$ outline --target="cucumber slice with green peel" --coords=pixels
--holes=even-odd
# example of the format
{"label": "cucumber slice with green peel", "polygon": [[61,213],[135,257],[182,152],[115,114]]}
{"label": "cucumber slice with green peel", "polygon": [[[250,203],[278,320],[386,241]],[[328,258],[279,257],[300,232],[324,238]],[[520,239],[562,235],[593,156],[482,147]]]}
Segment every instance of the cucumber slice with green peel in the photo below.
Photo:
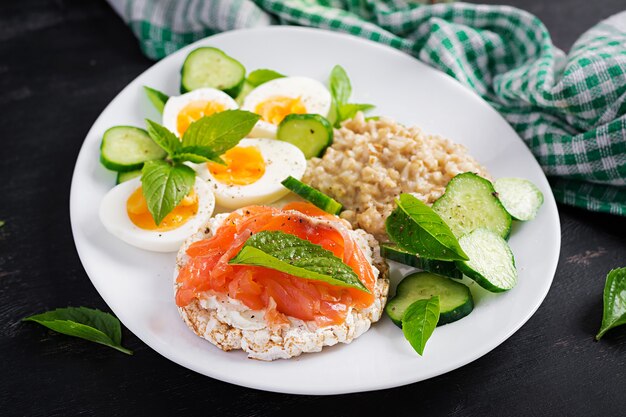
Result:
{"label": "cucumber slice with green peel", "polygon": [[129,126],[116,126],[109,129],[104,133],[100,150],[100,162],[107,168],[115,171],[122,172],[132,171],[141,169],[145,161],[162,159],[168,154],[153,141],[145,130],[140,128]]}
{"label": "cucumber slice with green peel", "polygon": [[506,239],[510,232],[512,219],[498,198],[492,183],[488,180],[470,172],[466,172],[455,176],[448,184],[443,195],[432,205],[433,210],[439,214],[449,226],[452,231],[458,238],[480,228],[486,228]]}
{"label": "cucumber slice with green peel", "polygon": [[342,209],[342,205],[338,202],[320,191],[306,184],[291,176],[288,177],[280,183],[286,188],[308,201],[319,208],[333,215],[338,215]]}
{"label": "cucumber slice with green peel", "polygon": [[440,302],[440,314],[438,326],[456,321],[470,314],[474,306],[473,297],[468,287],[461,283],[439,275],[428,272],[417,272],[407,276],[398,284],[395,296],[386,304],[385,311],[395,324],[401,327],[403,315],[410,305],[419,300],[428,299],[434,296],[439,296]]}
{"label": "cucumber slice with green peel", "polygon": [[141,176],[142,172],[141,170],[136,170],[134,171],[122,172],[118,172],[117,174],[116,181],[116,185],[120,184],[134,178]]}
{"label": "cucumber slice with green peel", "polygon": [[219,49],[211,47],[202,47],[194,50],[188,54],[181,69],[181,93],[185,93],[196,89],[209,87],[218,89],[223,91],[234,98],[238,96],[244,84],[246,71],[244,66],[240,62],[229,56]]}
{"label": "cucumber slice with green peel", "polygon": [[500,178],[494,182],[494,187],[497,193],[499,199],[506,210],[510,214],[514,220],[525,221],[532,220],[536,215],[543,202],[543,194],[533,183],[525,179],[519,178]]}
{"label": "cucumber slice with green peel", "polygon": [[515,286],[517,282],[517,272],[513,254],[508,244],[502,237],[491,231],[486,229],[478,229],[458,239],[459,243],[470,259],[469,261],[456,261],[457,267],[467,276],[476,282],[482,287],[491,292],[503,292],[509,290]]}
{"label": "cucumber slice with green peel", "polygon": [[381,246],[381,254],[384,258],[423,270],[456,279],[462,279],[462,274],[453,261],[445,261],[428,259],[420,257],[405,251],[396,245],[387,243],[383,243]]}
{"label": "cucumber slice with green peel", "polygon": [[333,128],[329,121],[322,116],[317,114],[290,114],[284,118],[278,127],[276,138],[293,144],[301,149],[307,159],[321,155],[326,148],[332,144],[333,138]]}

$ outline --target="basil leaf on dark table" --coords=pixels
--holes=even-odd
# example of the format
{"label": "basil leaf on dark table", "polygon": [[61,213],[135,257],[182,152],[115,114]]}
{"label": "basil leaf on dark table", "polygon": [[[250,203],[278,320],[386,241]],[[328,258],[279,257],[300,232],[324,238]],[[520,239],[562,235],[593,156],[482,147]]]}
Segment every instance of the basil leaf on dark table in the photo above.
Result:
{"label": "basil leaf on dark table", "polygon": [[596,340],[599,340],[609,329],[626,324],[626,267],[615,269],[610,271],[607,276],[603,296],[603,316],[601,328],[596,336]]}
{"label": "basil leaf on dark table", "polygon": [[70,307],[58,309],[24,318],[22,321],[30,321],[38,323],[50,329],[63,334],[80,338],[108,346],[126,354],[132,354],[132,351],[121,346],[121,328],[119,320],[110,314],[94,309],[83,307]]}

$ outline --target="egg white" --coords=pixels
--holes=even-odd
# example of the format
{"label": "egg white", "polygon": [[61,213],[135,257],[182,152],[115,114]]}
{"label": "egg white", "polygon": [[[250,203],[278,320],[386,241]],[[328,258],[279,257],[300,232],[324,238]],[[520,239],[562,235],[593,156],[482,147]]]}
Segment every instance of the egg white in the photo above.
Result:
{"label": "egg white", "polygon": [[210,172],[206,163],[194,165],[200,177],[206,180],[215,197],[218,206],[228,209],[235,209],[254,204],[268,204],[276,201],[288,194],[289,190],[280,183],[290,175],[298,179],[302,178],[306,169],[306,158],[300,149],[290,143],[266,138],[256,138],[252,139],[242,139],[237,146],[243,147],[254,146],[259,150],[265,162],[265,172],[260,179],[250,185],[228,185],[216,180]]}
{"label": "egg white", "polygon": [[[242,110],[255,112],[257,105],[274,96],[278,96],[294,98],[299,97],[306,109],[306,113],[313,114],[318,114],[324,117],[327,117],[331,107],[331,95],[327,88],[320,82],[314,79],[306,77],[295,76],[276,79],[263,84],[251,91],[246,97],[242,106]],[[259,119],[248,137],[267,138],[276,138],[277,125]]]}
{"label": "egg white", "polygon": [[169,130],[175,133],[179,137],[181,136],[177,128],[177,119],[178,115],[183,108],[190,103],[196,101],[216,102],[223,105],[226,110],[238,109],[238,106],[234,99],[222,91],[212,88],[201,88],[178,96],[174,96],[169,98],[164,107],[163,114],[163,120],[162,124]]}
{"label": "egg white", "polygon": [[207,222],[213,213],[215,206],[215,198],[206,182],[196,177],[194,189],[198,197],[198,213],[178,228],[170,231],[159,231],[145,230],[138,227],[129,219],[127,212],[127,200],[136,189],[141,186],[140,178],[135,178],[114,187],[107,193],[100,204],[99,215],[101,221],[107,231],[121,240],[133,246],[150,251],[161,252],[174,252],[178,250],[185,239],[197,231],[199,227]]}

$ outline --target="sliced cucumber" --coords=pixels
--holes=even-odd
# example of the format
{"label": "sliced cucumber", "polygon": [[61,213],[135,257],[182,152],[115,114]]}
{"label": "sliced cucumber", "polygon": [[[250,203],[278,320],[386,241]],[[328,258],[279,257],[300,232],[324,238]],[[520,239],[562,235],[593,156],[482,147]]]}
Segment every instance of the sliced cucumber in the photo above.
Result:
{"label": "sliced cucumber", "polygon": [[282,185],[291,191],[310,202],[321,209],[331,214],[338,215],[342,209],[342,205],[338,202],[320,191],[306,184],[291,176],[290,176],[281,182]]}
{"label": "sliced cucumber", "polygon": [[138,170],[142,168],[144,162],[151,160],[157,160],[166,157],[166,152],[153,141],[145,130],[136,127],[128,126],[116,126],[109,129],[104,133],[100,150],[100,162],[107,168],[116,171],[122,172]]}
{"label": "sliced cucumber", "polygon": [[118,172],[117,174],[116,181],[116,185],[127,181],[134,178],[141,176],[142,172],[141,170],[136,170],[134,171],[122,172]]}
{"label": "sliced cucumber", "polygon": [[145,86],[144,85],[144,89],[148,98],[155,108],[162,114],[164,109],[165,105],[169,98],[169,96],[162,92],[152,88]]}
{"label": "sliced cucumber", "polygon": [[331,124],[323,116],[316,114],[290,114],[284,118],[278,127],[276,139],[291,143],[301,149],[307,159],[320,155],[333,142],[333,129]]}
{"label": "sliced cucumber", "polygon": [[381,246],[381,256],[387,259],[430,272],[457,279],[462,279],[462,274],[453,261],[449,261],[433,260],[420,257],[403,250],[396,245],[388,243],[383,243]]}
{"label": "sliced cucumber", "polygon": [[466,172],[456,176],[449,182],[443,195],[431,206],[446,222],[458,238],[479,228],[486,228],[506,239],[509,235],[512,221],[511,217],[496,196],[495,189],[490,181],[470,172]]}
{"label": "sliced cucumber", "polygon": [[519,178],[500,178],[494,182],[494,187],[497,193],[499,199],[506,210],[515,220],[524,221],[532,220],[536,215],[543,202],[543,194],[533,183],[525,179]]}
{"label": "sliced cucumber", "polygon": [[503,292],[509,290],[515,286],[517,282],[517,272],[513,254],[508,244],[501,236],[487,229],[477,229],[459,239],[459,243],[470,259],[469,261],[456,261],[458,268],[467,276],[475,281],[482,287],[492,292]]}
{"label": "sliced cucumber", "polygon": [[185,93],[200,88],[210,87],[222,90],[233,98],[237,97],[243,86],[245,78],[245,68],[240,62],[229,56],[219,49],[211,47],[202,47],[196,49],[189,54],[186,59],[181,70],[181,92]]}
{"label": "sliced cucumber", "polygon": [[456,321],[470,314],[474,306],[472,295],[468,287],[463,284],[429,272],[418,272],[409,275],[402,280],[397,287],[395,296],[387,303],[385,310],[393,322],[401,327],[402,318],[407,308],[417,300],[429,299],[433,296],[440,296],[440,314],[438,326]]}

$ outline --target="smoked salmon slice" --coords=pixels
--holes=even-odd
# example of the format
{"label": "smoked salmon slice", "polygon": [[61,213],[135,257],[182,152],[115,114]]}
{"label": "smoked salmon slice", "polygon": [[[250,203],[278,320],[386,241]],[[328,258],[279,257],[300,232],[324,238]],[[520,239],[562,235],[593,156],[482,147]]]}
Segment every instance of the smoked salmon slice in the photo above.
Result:
{"label": "smoked salmon slice", "polygon": [[[319,326],[343,323],[351,307],[362,309],[371,305],[374,301],[375,274],[365,255],[349,234],[349,229],[335,216],[329,214],[308,203],[292,203],[280,209],[272,207],[252,206],[235,211],[228,216],[212,237],[192,243],[187,249],[188,261],[180,268],[177,278],[176,304],[183,308],[206,292],[225,295],[240,301],[250,309],[263,310],[270,325],[289,324],[287,316],[307,321],[313,321]],[[243,265],[231,265],[227,262],[234,257],[252,234],[265,230],[289,233],[323,247],[332,252],[354,270],[370,293],[354,288],[335,286],[324,282],[302,278],[264,267]]]}

